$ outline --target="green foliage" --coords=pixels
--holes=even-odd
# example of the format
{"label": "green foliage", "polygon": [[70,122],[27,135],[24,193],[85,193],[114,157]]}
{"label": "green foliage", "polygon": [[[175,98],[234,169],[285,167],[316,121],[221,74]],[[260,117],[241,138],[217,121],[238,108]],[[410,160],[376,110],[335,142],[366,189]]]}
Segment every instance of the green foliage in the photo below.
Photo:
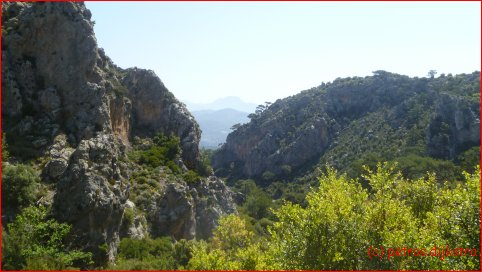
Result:
{"label": "green foliage", "polygon": [[156,146],[155,146],[141,153],[139,161],[139,163],[148,165],[154,168],[157,167],[164,165],[168,162],[166,162],[167,156],[166,158],[167,149],[166,147]]}
{"label": "green foliage", "polygon": [[202,148],[200,154],[201,160],[201,164],[198,170],[199,174],[202,176],[209,176],[213,174],[213,169],[211,165],[211,159],[213,155],[214,151],[215,150],[210,149],[206,149]]}
{"label": "green foliage", "polygon": [[394,172],[395,166],[387,164],[379,164],[376,172],[369,171],[365,176],[373,190],[371,194],[343,176],[339,176],[332,170],[320,178],[320,187],[307,196],[308,206],[304,208],[288,203],[275,213],[279,219],[271,230],[271,240],[274,250],[270,253],[281,269],[421,269],[451,269],[462,270],[479,269],[480,260],[471,256],[453,257],[445,261],[432,257],[400,257],[389,260],[386,258],[370,260],[366,254],[370,246],[390,248],[428,248],[445,246],[475,248],[479,248],[480,204],[480,183],[478,177],[478,169],[474,175],[464,174],[465,183],[460,183],[455,189],[445,186],[440,188],[433,175],[415,180],[407,180],[399,173]]}
{"label": "green foliage", "polygon": [[175,259],[179,269],[183,269],[188,263],[189,261],[192,257],[192,250],[196,243],[194,240],[189,240],[181,239],[174,244],[174,249],[173,253],[174,259]]}
{"label": "green foliage", "polygon": [[411,179],[417,179],[424,176],[428,173],[436,173],[436,176],[439,181],[455,181],[462,180],[461,169],[452,162],[451,161],[435,159],[430,157],[424,157],[412,154],[407,156],[396,158],[397,166],[398,164],[397,170],[400,170],[405,177]]}
{"label": "green foliage", "polygon": [[15,270],[26,269],[30,270],[43,269],[52,269],[56,270],[65,269],[75,264],[85,266],[91,264],[91,253],[87,253],[67,247],[63,241],[70,231],[70,226],[66,224],[57,223],[54,219],[48,219],[48,212],[46,208],[42,207],[35,207],[31,206],[24,209],[20,215],[18,215],[14,222],[7,225],[7,230],[3,231],[2,244],[3,255],[2,264],[3,268],[9,270]]}
{"label": "green foliage", "polygon": [[[337,172],[330,167],[319,179],[319,186],[306,196],[306,207],[288,202],[275,211],[276,220],[260,219],[254,227],[261,235],[264,230],[269,234],[265,240],[250,229],[249,224],[238,216],[231,215],[221,219],[210,244],[202,241],[194,246],[191,259],[188,264],[189,269],[234,270],[265,269],[272,270],[480,270],[480,261],[478,256],[448,256],[444,259],[436,256],[417,257],[413,255],[387,257],[386,252],[384,257],[369,258],[367,252],[370,247],[399,248],[424,248],[430,251],[435,245],[439,250],[441,247],[479,249],[480,243],[480,167],[471,175],[464,172],[460,182],[449,181],[442,183],[432,174],[414,179],[408,179],[400,172],[395,171],[399,167],[392,163],[378,163],[375,172],[364,166],[364,177],[371,190],[362,188],[360,184],[344,175],[339,176]],[[237,183],[237,189],[248,194],[259,190],[253,181],[246,180]]]}
{"label": "green foliage", "polygon": [[473,172],[479,164],[480,162],[480,146],[476,146],[469,149],[464,152],[458,157],[459,163],[462,169],[468,172]]}
{"label": "green foliage", "polygon": [[135,213],[134,209],[130,208],[125,208],[124,211],[124,213],[122,221],[122,227],[125,231],[126,230],[134,223]]}
{"label": "green foliage", "polygon": [[272,213],[269,211],[274,207],[273,203],[273,199],[263,190],[257,186],[254,180],[247,179],[249,180],[239,180],[236,184],[235,190],[243,194],[245,199],[243,204],[239,210],[241,212],[256,220],[259,220],[266,217],[271,217]]}
{"label": "green foliage", "polygon": [[187,172],[183,174],[183,179],[189,184],[194,184],[198,183],[201,178],[196,172],[192,170],[188,170]]}
{"label": "green foliage", "polygon": [[338,178],[333,170],[329,170],[327,175],[320,178],[320,188],[307,195],[308,206],[305,210],[299,205],[288,203],[275,213],[279,219],[272,230],[272,239],[275,250],[274,257],[283,269],[351,269],[355,268],[354,262],[363,248],[363,232],[361,228],[362,224],[363,206],[369,195],[355,183],[351,183],[343,176]]}
{"label": "green foliage", "polygon": [[271,215],[270,210],[272,207],[272,199],[263,191],[259,189],[254,190],[250,191],[243,206],[243,208],[247,214],[255,219],[259,220],[259,219],[267,217]]}
{"label": "green foliage", "polygon": [[265,181],[271,181],[275,178],[275,174],[270,171],[265,171],[262,175],[262,179]]}
{"label": "green foliage", "polygon": [[180,152],[180,138],[177,136],[171,135],[173,136],[168,137],[160,133],[153,138],[153,140],[154,144],[160,147],[165,147],[166,149],[166,153],[165,155],[167,159],[172,160],[176,158],[176,157]]}
{"label": "green foliage", "polygon": [[120,243],[118,250],[118,259],[116,264],[112,264],[107,268],[110,270],[161,270],[176,269],[177,265],[176,260],[173,255],[174,253],[174,247],[171,238],[165,237],[153,239],[147,238],[141,239],[123,238]]}
{"label": "green foliage", "polygon": [[17,212],[33,203],[35,199],[35,193],[40,181],[39,177],[35,170],[30,165],[18,164],[16,165],[4,165],[2,175],[2,210],[5,211]]}
{"label": "green foliage", "polygon": [[256,242],[254,239],[254,233],[248,229],[245,221],[235,215],[229,215],[219,220],[219,225],[214,232],[211,245],[203,241],[193,247],[192,256],[188,264],[188,269],[197,270],[258,270],[267,268],[263,253],[263,242]]}
{"label": "green foliage", "polygon": [[174,161],[180,153],[180,139],[176,136],[172,136],[168,137],[160,133],[153,138],[153,145],[146,150],[136,150],[129,154],[129,158],[134,161],[142,165],[146,165],[150,167],[154,168],[162,166],[167,166],[175,173],[180,173],[181,171]]}
{"label": "green foliage", "polygon": [[269,234],[268,231],[269,228],[273,226],[274,222],[274,221],[271,220],[266,218],[262,218],[256,222],[255,227],[256,232],[261,235],[265,236]]}
{"label": "green foliage", "polygon": [[10,155],[9,155],[7,142],[6,141],[6,137],[5,133],[2,133],[2,162],[4,162],[8,161]]}

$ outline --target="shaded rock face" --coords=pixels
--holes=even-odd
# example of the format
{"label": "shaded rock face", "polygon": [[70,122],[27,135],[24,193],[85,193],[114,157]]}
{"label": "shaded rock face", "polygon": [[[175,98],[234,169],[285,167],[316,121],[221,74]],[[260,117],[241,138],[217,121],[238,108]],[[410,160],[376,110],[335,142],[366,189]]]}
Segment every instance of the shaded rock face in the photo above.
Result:
{"label": "shaded rock face", "polygon": [[[199,164],[199,148],[200,128],[186,108],[166,88],[154,72],[135,68],[124,70],[116,66],[97,45],[90,13],[83,3],[55,2],[35,3],[4,2],[2,6],[2,42],[2,113],[4,118],[3,129],[12,146],[22,141],[27,149],[35,151],[32,158],[43,156],[50,159],[42,170],[42,180],[57,185],[53,205],[53,214],[59,220],[73,225],[73,242],[94,253],[98,264],[114,258],[121,233],[120,229],[127,200],[129,195],[127,167],[121,158],[125,157],[130,147],[130,140],[137,135],[150,137],[159,132],[177,135],[181,139],[182,159],[180,166],[195,169]],[[214,205],[202,206],[196,198],[190,199],[190,189],[183,185],[180,190],[169,191],[157,209],[158,219],[175,211],[177,218],[155,222],[167,227],[159,227],[159,233],[181,237],[197,237],[197,226],[214,227],[210,220],[216,221],[220,214],[235,209],[228,205],[224,210],[213,212],[202,211]],[[145,224],[141,225],[138,217],[124,235],[139,238],[146,234]],[[107,253],[99,249],[107,244]],[[195,216],[205,216],[207,219],[198,220]],[[219,201],[230,201],[229,196]],[[206,223],[198,223],[208,219]]]}
{"label": "shaded rock face", "polygon": [[[107,97],[102,70],[97,65],[99,56],[89,12],[82,3],[50,3],[2,3],[3,21],[6,32],[2,33],[3,44],[2,53],[3,58],[2,93],[10,99],[2,101],[2,113],[5,119],[13,124],[2,127],[4,131],[15,136],[12,143],[19,139],[25,139],[30,148],[37,150],[39,155],[43,153],[51,158],[43,170],[43,179],[57,184],[57,190],[54,198],[53,213],[60,221],[72,223],[76,243],[97,254],[100,245],[107,244],[107,256],[99,257],[112,259],[116,252],[118,237],[117,230],[123,211],[125,196],[122,188],[113,189],[110,183],[116,173],[111,162],[118,156],[117,145],[111,134],[112,128],[109,116],[109,109],[106,105]],[[123,179],[118,175],[117,180]]]}
{"label": "shaded rock face", "polygon": [[125,203],[127,199],[126,185],[120,175],[120,170],[116,163],[119,152],[115,139],[110,134],[101,134],[89,140],[82,140],[77,148],[71,156],[69,166],[58,182],[56,194],[54,200],[54,213],[59,220],[73,224],[74,236],[78,237],[77,242],[83,245],[85,249],[100,255],[99,245],[108,244],[108,260],[114,260],[119,239],[119,230]]}
{"label": "shaded rock face", "polygon": [[[114,133],[127,144],[130,138],[137,135],[150,136],[158,132],[177,135],[181,138],[184,162],[193,169],[197,165],[199,158],[198,146],[200,135],[199,127],[190,113],[164,86],[158,77],[151,71],[139,69],[128,69],[126,73],[113,64],[97,46],[89,11],[80,3],[45,3],[7,3],[3,5],[4,27],[7,31],[3,36],[3,46],[2,87],[3,93],[2,116],[19,118],[34,117],[33,124],[42,118],[44,130],[51,125],[60,125],[72,143],[77,144],[82,140],[94,137],[97,132]],[[112,83],[122,81],[126,93],[114,96],[112,90],[116,88]],[[51,128],[45,136],[50,139],[56,131]],[[123,74],[116,76],[111,73],[115,71]]]}
{"label": "shaded rock face", "polygon": [[[462,152],[473,146],[479,145],[480,137],[479,102],[469,97],[477,93],[480,82],[480,76],[478,72],[471,74],[433,80],[412,78],[378,70],[373,77],[337,79],[332,83],[324,84],[291,97],[276,101],[263,111],[251,117],[250,123],[243,125],[228,135],[226,143],[213,155],[212,163],[217,175],[226,175],[236,178],[255,178],[259,180],[265,179],[262,175],[268,173],[277,176],[285,176],[295,170],[315,165],[326,152],[336,147],[338,143],[338,137],[344,134],[355,122],[382,111],[391,112],[378,120],[398,130],[402,127],[412,129],[417,119],[429,118],[429,126],[423,129],[426,136],[420,136],[426,147],[426,154],[433,157],[453,160]],[[426,100],[421,108],[412,102],[413,98]],[[460,87],[458,80],[472,88]]]}
{"label": "shaded rock face", "polygon": [[125,97],[111,97],[108,101],[110,112],[110,118],[112,126],[113,133],[121,140],[123,144],[128,145],[131,131],[131,125],[132,105],[130,100]]}
{"label": "shaded rock face", "polygon": [[132,108],[132,134],[138,136],[144,136],[152,137],[157,132],[161,132],[167,135],[176,135],[180,137],[181,141],[182,156],[183,160],[189,168],[197,168],[199,161],[199,151],[198,146],[201,133],[199,127],[192,116],[183,104],[176,99],[166,88],[159,78],[153,72],[135,68],[133,69],[127,69],[127,73],[122,82],[129,90],[129,98],[133,101]]}
{"label": "shaded rock face", "polygon": [[167,184],[164,193],[153,210],[149,212],[148,218],[152,225],[152,235],[159,236],[171,235],[177,239],[207,239],[212,235],[212,231],[217,225],[217,221],[221,216],[237,212],[232,197],[232,193],[219,178],[212,176],[194,185],[190,186],[185,184]]}
{"label": "shaded rock face", "polygon": [[[83,4],[69,3],[58,4],[54,3],[33,4],[27,3],[10,3],[1,6],[5,14],[4,27],[8,32],[2,36],[3,42],[2,52],[5,76],[8,80],[1,88],[8,99],[2,103],[2,113],[6,116],[30,115],[47,118],[49,123],[61,123],[65,128],[77,141],[84,138],[90,138],[95,129],[99,130],[109,127],[108,111],[103,107],[103,99],[105,92],[101,85],[101,72],[96,66],[96,62],[99,57],[97,53],[97,47],[89,12]],[[10,106],[13,98],[15,102]]]}
{"label": "shaded rock face", "polygon": [[436,110],[427,131],[428,152],[431,156],[451,160],[456,159],[457,155],[472,146],[476,146],[480,144],[480,106],[475,103],[470,103],[459,97],[451,95],[443,95],[436,102]]}

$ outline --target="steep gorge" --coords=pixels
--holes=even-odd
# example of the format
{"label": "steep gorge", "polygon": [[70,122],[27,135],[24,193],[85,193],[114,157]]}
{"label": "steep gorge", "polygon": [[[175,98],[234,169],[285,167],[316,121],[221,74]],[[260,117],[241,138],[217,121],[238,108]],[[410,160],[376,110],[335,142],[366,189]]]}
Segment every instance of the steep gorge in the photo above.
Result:
{"label": "steep gorge", "polygon": [[[73,225],[72,241],[83,249],[93,252],[99,264],[115,258],[118,243],[122,235],[168,235],[177,238],[205,238],[209,236],[219,217],[224,214],[236,212],[231,196],[231,192],[217,177],[202,177],[193,184],[169,174],[161,178],[163,167],[152,177],[155,190],[150,191],[149,210],[142,210],[131,201],[130,187],[136,186],[135,174],[129,162],[133,139],[149,139],[160,133],[167,136],[177,136],[180,140],[180,157],[177,163],[182,171],[197,170],[201,167],[199,149],[200,128],[185,106],[170,93],[153,71],[136,68],[122,69],[116,66],[97,45],[90,13],[83,3],[65,3],[41,2],[37,3],[3,2],[2,7],[2,109],[3,121],[2,130],[6,135],[14,158],[18,161],[42,160],[42,182],[54,185],[54,196],[46,205],[52,205],[54,218]],[[124,222],[125,208],[137,210],[134,222]],[[132,231],[122,231],[122,225],[133,224],[127,227]]]}

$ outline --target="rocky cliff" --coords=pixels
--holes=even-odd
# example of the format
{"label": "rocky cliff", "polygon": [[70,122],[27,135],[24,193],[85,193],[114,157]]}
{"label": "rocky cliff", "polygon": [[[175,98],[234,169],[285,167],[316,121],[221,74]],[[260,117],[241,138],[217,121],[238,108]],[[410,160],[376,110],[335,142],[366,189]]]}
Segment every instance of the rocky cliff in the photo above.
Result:
{"label": "rocky cliff", "polygon": [[[134,137],[149,138],[157,134],[176,136],[180,139],[180,165],[183,171],[196,170],[200,167],[199,148],[200,128],[190,113],[167,89],[153,71],[134,68],[125,70],[116,66],[97,45],[90,13],[83,3],[59,3],[43,2],[35,3],[3,2],[2,7],[2,105],[3,127],[14,156],[18,160],[42,159],[42,181],[54,184],[53,214],[61,221],[73,224],[73,241],[96,254],[99,260],[114,258],[122,227],[124,210],[129,198],[129,187],[135,183],[127,166],[126,159],[131,149],[131,142]],[[229,192],[218,178],[202,178],[194,185],[189,185],[181,179],[174,185],[159,186],[156,192],[160,200],[153,203],[153,210],[157,211],[157,216],[144,227],[153,234],[171,235],[179,238],[206,237],[220,215],[235,212]],[[202,199],[191,196],[195,186],[203,188]],[[176,201],[185,201],[187,209],[179,209]],[[215,198],[214,202],[204,203],[206,198]],[[107,245],[107,253],[102,252],[103,245]],[[179,221],[174,218],[189,218]]]}
{"label": "rocky cliff", "polygon": [[255,178],[259,180],[270,180],[274,177],[282,178],[291,176],[298,170],[306,169],[319,163],[332,165],[340,169],[346,169],[354,162],[368,154],[376,154],[378,160],[390,160],[410,153],[441,159],[455,161],[460,154],[470,148],[480,144],[480,73],[442,76],[438,78],[411,78],[383,71],[376,71],[372,77],[338,79],[331,83],[323,84],[317,87],[259,108],[256,114],[251,115],[251,122],[242,126],[228,135],[226,144],[213,156],[213,165],[218,174],[241,178]]}

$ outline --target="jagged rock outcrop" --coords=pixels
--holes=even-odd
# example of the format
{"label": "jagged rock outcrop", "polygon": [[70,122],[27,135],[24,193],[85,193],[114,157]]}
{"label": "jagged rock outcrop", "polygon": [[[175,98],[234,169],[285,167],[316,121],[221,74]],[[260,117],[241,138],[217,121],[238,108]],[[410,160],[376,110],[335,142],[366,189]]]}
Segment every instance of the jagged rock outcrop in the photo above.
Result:
{"label": "jagged rock outcrop", "polygon": [[444,94],[436,101],[435,112],[427,131],[428,153],[432,156],[439,158],[452,160],[457,158],[457,155],[464,151],[469,147],[480,144],[480,104],[468,101],[462,97],[448,94]]}
{"label": "jagged rock outcrop", "polygon": [[[392,152],[390,159],[422,141],[425,149],[421,154],[443,159],[453,160],[462,152],[473,146],[478,146],[480,137],[479,102],[478,96],[480,83],[480,74],[476,72],[472,74],[442,77],[434,79],[420,78],[412,78],[377,70],[374,76],[362,78],[351,78],[341,79],[275,102],[261,112],[251,115],[251,122],[243,125],[228,135],[226,143],[214,154],[212,162],[217,174],[238,178],[254,178],[268,181],[275,177],[286,177],[297,170],[315,165],[320,161],[342,168],[358,159],[360,155],[372,152]],[[404,143],[394,150],[388,139]],[[350,141],[355,142],[352,147]],[[360,126],[365,121],[365,126]]]}
{"label": "jagged rock outcrop", "polygon": [[[91,14],[82,4],[66,3],[59,4],[49,3],[36,4],[26,3],[7,3],[2,6],[4,16],[3,21],[3,27],[6,31],[2,34],[3,44],[2,52],[3,58],[3,73],[7,79],[2,88],[3,92],[9,99],[2,102],[2,113],[6,116],[30,116],[40,118],[45,118],[47,123],[54,124],[61,124],[75,141],[92,137],[94,131],[102,130],[109,127],[109,118],[107,110],[103,106],[103,100],[105,96],[105,90],[102,86],[102,72],[96,65],[98,57],[96,41],[93,32],[93,27],[90,21]],[[9,106],[12,99],[16,99],[13,108]]]}
{"label": "jagged rock outcrop", "polygon": [[[185,107],[164,86],[158,77],[151,71],[140,69],[129,69],[125,71],[115,66],[102,50],[97,47],[89,12],[82,3],[7,3],[2,6],[4,11],[3,60],[3,95],[2,112],[4,116],[46,118],[45,123],[60,124],[72,143],[77,143],[81,140],[92,138],[98,132],[114,133],[125,141],[136,135],[149,136],[157,132],[172,133],[181,138],[185,162],[193,168],[199,158],[198,144],[200,135],[199,127]],[[51,137],[57,131],[51,130],[47,138]],[[126,92],[118,94],[121,87]]]}
{"label": "jagged rock outcrop", "polygon": [[199,127],[192,116],[188,111],[185,106],[176,99],[173,94],[169,92],[161,81],[152,70],[150,71],[135,68],[126,70],[126,74],[121,83],[128,89],[128,95],[132,102],[132,135],[153,137],[156,132],[161,132],[167,135],[173,134],[179,136],[181,140],[182,156],[184,161],[189,168],[197,168],[199,160],[199,151],[198,146],[201,133]]}
{"label": "jagged rock outcrop", "polygon": [[89,140],[82,140],[71,156],[68,168],[58,182],[53,208],[56,216],[59,220],[73,224],[74,236],[78,237],[76,242],[82,245],[87,250],[93,252],[98,256],[104,253],[100,251],[99,245],[107,244],[109,250],[107,252],[109,261],[114,259],[119,238],[119,230],[126,201],[128,197],[125,182],[121,177],[117,159],[120,155],[119,145],[111,134],[101,134]]}
{"label": "jagged rock outcrop", "polygon": [[180,184],[171,183],[166,186],[164,193],[149,215],[153,228],[152,233],[157,236],[172,235],[177,239],[191,239],[195,238],[200,239],[206,239],[212,235],[212,230],[217,224],[217,219],[223,215],[236,212],[236,210],[231,192],[221,180],[214,175],[194,185]]}
{"label": "jagged rock outcrop", "polygon": [[[123,70],[115,65],[97,45],[90,12],[81,2],[41,2],[37,3],[3,2],[2,7],[2,112],[4,120],[2,129],[6,134],[13,155],[23,159],[42,158],[47,161],[42,171],[42,180],[56,185],[52,214],[59,220],[73,225],[72,242],[95,253],[97,263],[114,259],[118,242],[120,237],[124,211],[129,195],[127,166],[123,159],[129,151],[132,139],[137,136],[150,137],[157,133],[179,136],[181,143],[181,169],[196,169],[199,165],[199,148],[200,128],[185,106],[170,93],[153,71],[135,68]],[[223,206],[211,217],[195,199],[193,214],[204,216],[215,221],[222,212],[232,212],[231,206]],[[141,218],[137,218],[132,229],[123,234],[133,237],[142,237],[147,229],[145,223],[141,226]],[[199,224],[187,219],[177,224],[179,229],[194,229],[195,236],[202,231],[195,230]],[[178,236],[177,228],[168,228],[161,234]],[[159,217],[175,208],[171,206],[157,209]],[[175,197],[188,198],[189,190],[182,190]],[[186,209],[186,215],[178,212],[179,217],[189,217],[190,211]],[[208,227],[215,226],[210,222],[202,225]],[[185,237],[194,237],[190,231]]]}

